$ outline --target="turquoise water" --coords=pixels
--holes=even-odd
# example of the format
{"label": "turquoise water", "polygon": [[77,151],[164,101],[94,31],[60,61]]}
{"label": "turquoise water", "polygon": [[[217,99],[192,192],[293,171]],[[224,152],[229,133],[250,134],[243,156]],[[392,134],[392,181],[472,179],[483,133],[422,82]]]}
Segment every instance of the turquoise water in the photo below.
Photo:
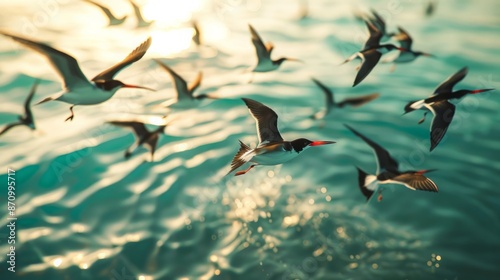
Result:
{"label": "turquoise water", "polygon": [[[135,29],[133,17],[122,26],[106,28],[106,22],[95,8],[80,1],[26,1],[2,1],[0,28],[46,42],[78,58],[84,72],[91,77],[119,60],[152,34],[153,44],[144,58],[119,74],[117,79],[158,89],[155,93],[122,89],[108,102],[96,106],[76,107],[74,122],[63,122],[69,113],[67,104],[55,102],[34,107],[37,131],[17,127],[0,138],[1,208],[0,279],[358,279],[497,279],[500,269],[500,217],[498,178],[500,167],[500,122],[498,90],[469,96],[460,103],[447,135],[433,153],[428,153],[430,119],[418,126],[421,112],[401,116],[406,102],[428,96],[440,82],[466,65],[470,72],[456,89],[499,88],[500,5],[498,1],[440,1],[432,17],[424,16],[425,5],[419,1],[310,1],[308,18],[299,21],[300,1],[193,1],[176,14],[174,3],[163,10],[150,8],[151,17],[158,11],[165,12],[150,29]],[[303,138],[338,141],[334,145],[312,148],[288,164],[268,167],[260,166],[241,177],[223,177],[238,146],[238,140],[256,146],[255,125],[240,97],[249,97],[267,104],[279,114],[279,127],[285,139]],[[154,162],[150,162],[147,151],[141,147],[128,161],[122,155],[134,139],[130,131],[103,124],[107,120],[143,114],[163,115],[154,105],[174,95],[170,77],[151,60],[159,57],[190,82],[200,69],[205,75],[198,93],[216,93],[222,99],[201,101],[198,107],[170,114],[175,119],[160,139]],[[414,38],[414,49],[434,53],[438,59],[420,58],[413,63],[398,65],[393,73],[390,64],[380,65],[356,88],[352,88],[356,63],[338,65],[361,46],[367,35],[364,26],[353,17],[353,10],[373,7],[386,18],[389,31],[401,24]],[[35,78],[43,79],[34,98],[35,102],[59,90],[58,78],[43,58],[6,38],[0,38],[0,124],[15,121]],[[370,148],[341,124],[347,123],[388,149],[404,169],[439,169],[429,174],[439,187],[439,193],[415,192],[394,184],[385,187],[383,200],[366,203],[357,186],[356,165],[371,173],[377,168]],[[248,85],[249,75],[241,72],[255,61],[249,37],[248,22],[276,46],[272,57],[288,56],[302,59],[305,63],[285,63],[279,71],[255,75],[254,82]],[[380,91],[381,97],[361,107],[334,110],[321,122],[308,117],[322,107],[323,97],[309,77],[315,77],[331,87],[338,99]],[[8,272],[7,168],[15,169],[16,189],[16,273]],[[192,30],[185,16],[194,11],[203,32],[206,46],[198,48],[189,44]],[[121,1],[101,1],[116,5],[117,13],[128,13],[130,8]]]}

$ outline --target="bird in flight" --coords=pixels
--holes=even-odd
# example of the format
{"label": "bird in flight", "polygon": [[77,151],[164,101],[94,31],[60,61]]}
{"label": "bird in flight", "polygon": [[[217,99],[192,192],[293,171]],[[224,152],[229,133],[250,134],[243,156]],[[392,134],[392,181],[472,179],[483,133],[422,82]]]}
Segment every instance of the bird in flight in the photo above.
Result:
{"label": "bird in flight", "polygon": [[21,126],[22,125],[26,126],[34,130],[35,128],[34,118],[31,109],[31,105],[30,105],[33,97],[36,91],[39,82],[38,78],[34,83],[29,94],[28,95],[24,103],[24,114],[18,116],[18,121],[8,124],[0,130],[0,136],[7,132],[9,130],[17,126]]}
{"label": "bird in flight", "polygon": [[231,169],[227,174],[231,173],[247,162],[251,162],[250,167],[245,170],[236,172],[235,176],[246,174],[249,170],[258,165],[277,165],[289,161],[297,156],[309,147],[318,146],[336,143],[333,141],[313,141],[303,138],[296,139],[292,141],[284,141],[280,134],[277,125],[278,115],[270,108],[257,101],[247,98],[242,98],[256,122],[257,133],[259,140],[258,146],[253,149],[240,141],[240,149],[234,157],[231,163]]}

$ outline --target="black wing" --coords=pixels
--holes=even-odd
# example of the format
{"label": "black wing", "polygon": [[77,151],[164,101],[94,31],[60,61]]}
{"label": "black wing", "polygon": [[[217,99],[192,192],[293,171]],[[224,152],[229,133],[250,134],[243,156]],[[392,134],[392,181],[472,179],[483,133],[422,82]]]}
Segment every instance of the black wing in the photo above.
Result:
{"label": "black wing", "polygon": [[261,38],[255,29],[249,24],[249,28],[251,33],[252,41],[253,44],[256,50],[256,55],[257,53],[258,60],[264,59],[266,60],[270,60],[271,51],[273,46],[269,44],[267,47],[263,42]]}
{"label": "black wing", "polygon": [[373,100],[379,97],[380,93],[372,93],[372,94],[360,96],[356,97],[346,98],[337,104],[337,106],[341,108],[345,106],[345,105],[349,105],[353,107],[358,107],[364,105],[364,104]]}
{"label": "black wing", "polygon": [[377,175],[383,171],[389,171],[393,172],[398,173],[398,162],[391,157],[388,151],[383,148],[376,143],[369,139],[365,136],[358,132],[348,125],[344,124],[345,126],[355,134],[366,142],[374,151],[377,158]]}
{"label": "black wing", "polygon": [[398,27],[399,33],[394,37],[398,42],[399,40],[401,48],[403,48],[407,50],[411,50],[412,43],[412,39],[406,30],[405,31],[402,27]]}
{"label": "black wing", "polygon": [[382,54],[375,49],[372,49],[360,54],[362,58],[362,64],[360,70],[359,70],[354,82],[353,87],[357,85],[366,78],[376,65],[380,59],[382,55]]}
{"label": "black wing", "polygon": [[0,131],[0,135],[2,135],[12,128],[13,128],[20,125],[24,125],[24,123],[22,122],[14,122],[16,123],[11,123],[7,125],[1,130]]}
{"label": "black wing", "polygon": [[137,121],[111,121],[107,123],[119,126],[128,127],[132,129],[139,139],[143,138],[150,133],[146,128],[144,124],[144,123]]}
{"label": "black wing", "polygon": [[128,66],[135,62],[139,60],[143,57],[150,46],[152,41],[151,37],[147,37],[149,38],[131,52],[125,59],[100,73],[91,80],[93,81],[102,80],[106,81],[108,80],[112,80],[116,74]]}
{"label": "black wing", "polygon": [[430,150],[431,152],[438,145],[444,136],[453,118],[455,111],[455,106],[447,101],[445,100],[443,101],[435,102],[431,105],[425,105],[434,115],[431,125],[430,134],[431,145]]}
{"label": "black wing", "polygon": [[26,118],[33,120],[31,119],[33,119],[31,110],[30,105],[32,99],[39,83],[39,81],[40,80],[36,79],[27,98],[26,99],[24,105],[25,114]]}
{"label": "black wing", "polygon": [[366,24],[369,31],[370,36],[365,43],[361,51],[370,49],[375,48],[380,45],[380,41],[383,35],[381,31],[371,22],[367,21],[365,21]]}
{"label": "black wing", "polygon": [[332,106],[334,106],[334,99],[333,92],[325,85],[318,80],[312,78],[312,80],[323,92],[325,96],[326,105],[327,107]]}
{"label": "black wing", "polygon": [[434,92],[434,94],[436,94],[449,93],[453,91],[453,87],[459,82],[466,76],[468,72],[468,68],[464,67],[457,72],[439,85]]}
{"label": "black wing", "polygon": [[256,122],[257,130],[260,144],[264,143],[277,142],[284,141],[280,134],[278,130],[277,125],[278,116],[273,110],[266,106],[261,103],[251,99],[246,98],[242,98]]}

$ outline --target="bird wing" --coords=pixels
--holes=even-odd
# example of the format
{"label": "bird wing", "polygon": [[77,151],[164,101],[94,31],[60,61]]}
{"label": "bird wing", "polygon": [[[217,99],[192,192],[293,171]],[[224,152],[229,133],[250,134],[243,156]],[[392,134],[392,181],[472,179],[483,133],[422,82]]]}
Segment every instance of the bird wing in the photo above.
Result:
{"label": "bird wing", "polygon": [[145,135],[149,134],[149,132],[146,128],[144,124],[144,123],[137,121],[109,121],[108,123],[118,126],[127,127],[131,128],[139,139]]}
{"label": "bird wing", "polygon": [[349,105],[353,107],[358,107],[364,105],[364,104],[373,100],[379,97],[380,93],[374,93],[370,94],[356,97],[346,98],[337,104],[337,106],[341,108],[345,106],[345,105]]}
{"label": "bird wing", "polygon": [[438,192],[438,188],[436,184],[432,180],[417,172],[413,173],[405,173],[398,175],[388,182],[401,184],[413,190],[421,190],[425,191]]}
{"label": "bird wing", "polygon": [[383,19],[375,10],[371,9],[371,12],[373,16],[370,21],[371,21],[372,24],[375,25],[378,30],[383,34],[387,33],[386,32],[386,25],[384,20]]}
{"label": "bird wing", "polygon": [[377,160],[377,170],[376,174],[379,174],[384,171],[398,172],[398,162],[392,158],[388,151],[383,148],[365,136],[358,132],[348,125],[343,124],[355,134],[366,142],[373,150],[376,156]]}
{"label": "bird wing", "polygon": [[366,50],[374,48],[380,45],[380,41],[383,35],[383,34],[372,22],[366,21],[365,22],[368,28],[370,36],[369,37],[365,43],[362,49],[362,50]]}
{"label": "bird wing", "polygon": [[277,125],[278,116],[273,110],[266,106],[261,103],[251,99],[246,98],[242,98],[256,122],[256,125],[259,138],[259,145],[264,143],[277,142],[284,141],[280,134],[278,130]]}
{"label": "bird wing", "polygon": [[30,106],[30,104],[39,83],[39,81],[40,80],[36,79],[27,98],[26,99],[24,104],[25,116],[31,119],[32,119],[32,114]]}
{"label": "bird wing", "polygon": [[454,85],[461,81],[467,74],[469,68],[465,67],[464,67],[450,77],[439,85],[434,92],[434,94],[449,93],[453,91],[453,89]]}
{"label": "bird wing", "polygon": [[259,61],[263,59],[271,60],[270,59],[270,50],[272,50],[272,44],[268,44],[268,45],[270,49],[268,52],[268,47],[265,46],[263,42],[256,30],[249,24],[249,28],[251,33],[252,41],[253,44],[256,50],[256,53]]}
{"label": "bird wing", "polygon": [[201,71],[199,71],[197,76],[195,80],[194,80],[189,84],[187,89],[191,94],[192,95],[195,90],[200,86],[202,78],[203,75]]}
{"label": "bird wing", "polygon": [[112,13],[109,8],[106,7],[100,4],[90,0],[83,0],[86,2],[94,5],[101,9],[103,13],[107,16],[110,22],[113,20],[118,20]]}
{"label": "bird wing", "polygon": [[358,55],[362,58],[362,62],[360,70],[359,70],[354,82],[353,86],[355,86],[365,79],[375,66],[381,58],[382,54],[375,49],[367,51],[365,53],[361,53]]}
{"label": "bird wing", "polygon": [[92,79],[92,81],[103,80],[107,81],[108,80],[112,80],[116,74],[128,66],[135,62],[139,60],[143,57],[150,46],[152,41],[151,37],[147,37],[149,38],[131,52],[125,59],[100,73]]}
{"label": "bird wing", "polygon": [[20,125],[24,125],[24,123],[22,122],[13,122],[15,123],[11,123],[7,125],[1,130],[0,131],[0,136],[2,135],[12,128]]}
{"label": "bird wing", "polygon": [[199,27],[197,22],[196,21],[192,21],[192,26],[194,30],[194,34],[192,38],[196,45],[201,45],[201,35]]}
{"label": "bird wing", "polygon": [[134,12],[135,15],[138,21],[139,22],[143,22],[145,21],[142,14],[140,6],[136,4],[136,3],[131,0],[129,0],[129,1],[133,8]]}
{"label": "bird wing", "polygon": [[0,33],[35,51],[46,57],[51,65],[57,73],[62,81],[62,89],[69,89],[80,85],[85,86],[90,86],[90,83],[81,70],[76,59],[69,55],[53,48],[45,44],[37,42],[21,37],[5,32],[0,30]]}
{"label": "bird wing", "polygon": [[412,39],[409,35],[408,32],[401,27],[398,27],[399,33],[395,36],[394,37],[400,44],[401,48],[403,48],[407,50],[411,50],[412,43]]}
{"label": "bird wing", "polygon": [[325,98],[326,107],[334,106],[335,105],[334,100],[333,92],[325,85],[318,80],[313,78],[312,77],[312,81],[323,91]]}
{"label": "bird wing", "polygon": [[192,99],[192,93],[188,88],[186,81],[181,77],[173,70],[168,66],[160,61],[156,59],[154,60],[166,71],[171,75],[177,94],[177,99],[179,100],[188,99]]}
{"label": "bird wing", "polygon": [[444,136],[453,118],[455,111],[455,106],[448,101],[444,100],[444,101],[435,102],[430,105],[424,103],[424,106],[432,112],[434,116],[431,124],[430,131],[430,137],[431,143],[430,152],[437,146]]}

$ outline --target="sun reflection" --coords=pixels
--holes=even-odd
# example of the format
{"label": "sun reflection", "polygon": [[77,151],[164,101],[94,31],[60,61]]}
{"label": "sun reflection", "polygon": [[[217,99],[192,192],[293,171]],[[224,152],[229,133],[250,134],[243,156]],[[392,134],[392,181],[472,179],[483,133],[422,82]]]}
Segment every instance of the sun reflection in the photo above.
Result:
{"label": "sun reflection", "polygon": [[193,29],[189,28],[180,28],[176,29],[167,31],[153,31],[152,33],[153,43],[150,48],[149,52],[156,55],[164,56],[168,56],[180,52],[189,48],[191,44],[191,39],[194,33]]}
{"label": "sun reflection", "polygon": [[177,24],[181,22],[187,22],[193,18],[193,14],[201,9],[204,1],[202,0],[176,1],[168,0],[149,0],[143,7],[143,14],[146,20],[154,20],[158,24],[168,25]]}

